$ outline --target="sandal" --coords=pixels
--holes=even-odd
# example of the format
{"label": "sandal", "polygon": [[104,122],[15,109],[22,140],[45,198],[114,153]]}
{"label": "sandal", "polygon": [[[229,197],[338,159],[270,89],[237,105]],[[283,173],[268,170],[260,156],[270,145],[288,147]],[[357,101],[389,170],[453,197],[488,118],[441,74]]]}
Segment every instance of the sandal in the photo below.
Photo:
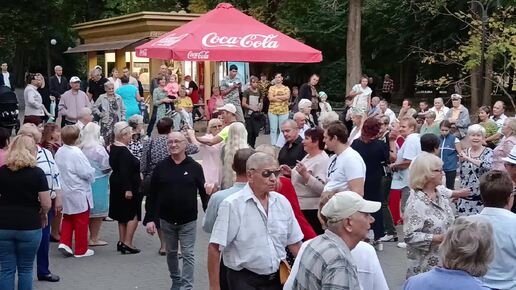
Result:
{"label": "sandal", "polygon": [[105,246],[109,244],[106,241],[100,240],[95,241],[91,240],[89,242],[89,246],[93,247],[98,246]]}

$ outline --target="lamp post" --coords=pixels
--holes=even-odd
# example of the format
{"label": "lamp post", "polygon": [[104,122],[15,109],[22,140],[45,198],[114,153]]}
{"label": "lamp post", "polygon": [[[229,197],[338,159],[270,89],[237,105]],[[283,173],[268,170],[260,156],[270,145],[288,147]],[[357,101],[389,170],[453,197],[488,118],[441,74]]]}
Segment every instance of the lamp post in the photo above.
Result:
{"label": "lamp post", "polygon": [[50,77],[51,71],[51,53],[50,55],[51,46],[55,46],[57,44],[57,40],[52,38],[47,44],[47,56],[46,54],[47,62],[47,77]]}

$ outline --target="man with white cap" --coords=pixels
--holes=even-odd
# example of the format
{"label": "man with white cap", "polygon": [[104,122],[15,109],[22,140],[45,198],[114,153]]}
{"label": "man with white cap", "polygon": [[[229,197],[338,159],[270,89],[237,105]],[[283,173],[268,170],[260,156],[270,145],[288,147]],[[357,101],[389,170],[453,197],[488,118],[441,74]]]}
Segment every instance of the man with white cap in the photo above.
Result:
{"label": "man with white cap", "polygon": [[[504,158],[503,157],[504,165],[504,166],[512,181],[514,186],[514,189],[516,189],[516,146],[514,146],[511,150],[511,151],[508,157]],[[516,213],[516,199],[515,197],[515,201],[513,204],[511,212]]]}
{"label": "man with white cap", "polygon": [[364,200],[358,193],[350,191],[344,191],[336,194],[322,208],[320,212],[323,217],[327,219],[327,229],[325,233],[315,238],[308,244],[300,257],[299,270],[294,280],[292,289],[361,289],[358,277],[358,272],[350,251],[362,240],[367,236],[371,223],[375,221],[370,214],[379,211],[382,203]]}
{"label": "man with white cap", "polygon": [[228,138],[229,130],[229,125],[237,121],[237,110],[235,105],[227,103],[223,107],[217,108],[217,111],[221,112],[224,122],[225,127],[220,131],[220,133],[215,136],[211,137],[205,136],[197,137],[198,142],[211,146],[219,143],[223,141],[225,142]]}
{"label": "man with white cap", "polygon": [[70,85],[71,89],[62,94],[58,107],[59,113],[65,120],[65,125],[72,125],[76,124],[80,116],[79,115],[81,109],[86,107],[91,108],[91,102],[89,98],[86,93],[80,90],[81,79],[76,76],[72,76],[70,80]]}

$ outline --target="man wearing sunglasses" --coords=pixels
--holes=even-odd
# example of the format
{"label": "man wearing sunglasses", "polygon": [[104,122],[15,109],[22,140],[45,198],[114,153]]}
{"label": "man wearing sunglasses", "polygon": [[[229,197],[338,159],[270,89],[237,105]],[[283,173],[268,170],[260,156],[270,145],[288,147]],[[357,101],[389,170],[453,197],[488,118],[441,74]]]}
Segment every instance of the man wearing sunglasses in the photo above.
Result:
{"label": "man wearing sunglasses", "polygon": [[291,206],[287,199],[274,191],[278,182],[279,168],[277,160],[268,154],[258,152],[252,155],[248,160],[246,166],[248,182],[244,189],[226,198],[220,205],[210,240],[208,251],[208,266],[210,289],[219,289],[220,248],[223,247],[222,254],[224,265],[228,268],[226,276],[230,290],[250,289],[277,290],[282,289],[279,277],[279,269],[282,262],[286,257],[286,246],[295,257],[300,247],[303,235],[295,217]]}

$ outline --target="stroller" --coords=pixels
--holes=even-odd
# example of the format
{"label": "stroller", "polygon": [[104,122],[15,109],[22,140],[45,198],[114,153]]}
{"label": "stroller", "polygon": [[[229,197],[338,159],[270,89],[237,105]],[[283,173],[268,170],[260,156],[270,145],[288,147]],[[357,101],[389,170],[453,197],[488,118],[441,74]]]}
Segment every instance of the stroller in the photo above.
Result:
{"label": "stroller", "polygon": [[20,125],[18,117],[19,113],[18,106],[18,102],[16,94],[7,86],[0,86],[0,126],[9,130],[16,129],[16,131],[19,129]]}

